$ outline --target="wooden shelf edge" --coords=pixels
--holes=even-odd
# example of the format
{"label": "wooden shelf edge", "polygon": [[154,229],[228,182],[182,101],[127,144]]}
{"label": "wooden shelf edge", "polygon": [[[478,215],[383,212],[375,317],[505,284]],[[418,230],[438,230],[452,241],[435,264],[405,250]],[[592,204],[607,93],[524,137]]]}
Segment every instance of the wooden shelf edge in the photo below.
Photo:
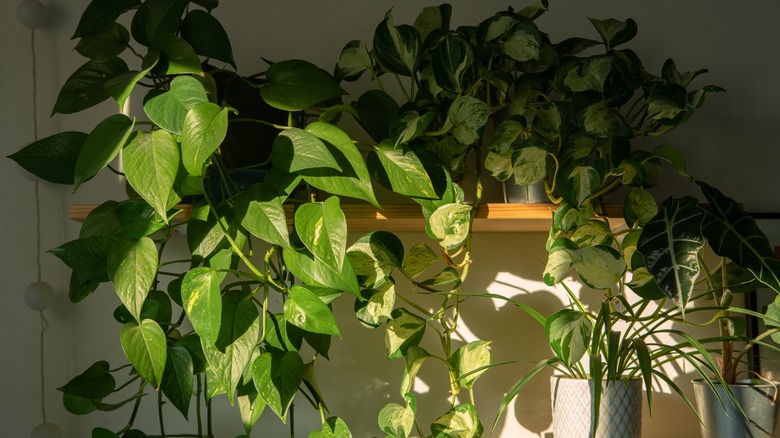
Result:
{"label": "wooden shelf edge", "polygon": [[[521,204],[490,203],[479,206],[474,223],[474,232],[545,232],[550,229],[552,214],[556,206],[552,204]],[[425,232],[425,222],[419,206],[415,204],[404,204],[386,205],[381,211],[367,204],[340,204],[347,218],[348,229],[352,232],[364,232],[380,230],[399,232]],[[82,223],[97,204],[71,204],[69,210],[70,219]],[[605,207],[613,228],[623,223],[621,205],[611,204]],[[173,221],[187,221],[191,213],[192,206],[188,204],[181,204],[174,207],[181,211],[174,217]],[[287,217],[292,219],[291,206]]]}

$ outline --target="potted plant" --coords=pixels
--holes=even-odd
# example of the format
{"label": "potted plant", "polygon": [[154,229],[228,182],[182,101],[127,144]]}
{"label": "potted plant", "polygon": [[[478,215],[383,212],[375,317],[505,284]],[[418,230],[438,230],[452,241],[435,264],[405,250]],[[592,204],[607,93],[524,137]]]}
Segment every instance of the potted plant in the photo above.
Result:
{"label": "potted plant", "polygon": [[[420,136],[416,130],[399,133],[382,112],[372,120],[357,101],[361,124],[381,134],[366,155],[334,122],[342,112],[359,113],[338,101],[344,92],[332,75],[304,60],[278,61],[258,75],[242,76],[230,71],[234,63],[226,31],[211,13],[218,2],[150,0],[118,3],[94,0],[85,9],[76,32],[78,52],[90,59],[67,79],[54,106],[54,113],[77,114],[113,97],[119,111],[105,118],[90,132],[62,132],[35,142],[10,157],[46,181],[74,186],[74,190],[107,168],[124,175],[138,198],[105,201],[88,215],[77,238],[50,251],[72,268],[69,297],[73,303],[87,299],[101,283],[111,283],[119,301],[113,312],[120,342],[129,363],[115,368],[102,359],[62,386],[64,407],[76,415],[124,408],[131,412],[126,426],[118,430],[94,427],[94,437],[146,437],[136,424],[138,408],[145,398],[157,401],[160,436],[167,435],[163,405],[170,404],[192,421],[192,436],[213,436],[210,399],[223,395],[238,406],[247,435],[267,407],[295,431],[293,398],[299,393],[322,415],[322,428],[312,436],[351,435],[342,417],[330,416],[316,380],[315,358],[329,356],[331,338],[341,333],[330,305],[334,299],[354,299],[356,317],[367,326],[385,328],[387,357],[406,359],[400,392],[405,404],[389,403],[379,414],[379,427],[393,437],[424,430],[416,418],[417,403],[410,384],[427,358],[439,358],[445,365],[453,404],[429,426],[434,434],[446,434],[466,423],[471,436],[482,434],[472,392],[475,382],[491,360],[486,340],[459,345],[453,341],[463,297],[458,290],[469,271],[473,208],[463,202],[463,193],[437,156],[405,145]],[[347,223],[340,199],[346,196],[379,207],[374,183],[419,202],[426,213],[429,233],[440,241],[444,257],[422,242],[406,251],[397,236],[382,230],[370,233],[347,246]],[[232,125],[254,123],[275,129],[270,156],[270,167],[262,181],[246,186],[236,180],[222,149]],[[214,77],[221,75],[257,91],[253,98],[287,114],[284,120],[247,117],[232,118]],[[378,27],[374,41],[383,63],[422,42],[417,29],[394,25],[389,15]],[[394,288],[393,272],[409,279],[416,288],[441,301],[432,311]],[[135,119],[121,113],[131,92],[144,90],[143,115]],[[170,255],[170,240],[185,224],[188,253]],[[430,352],[420,344],[426,328],[436,331],[441,353]],[[482,128],[462,120],[455,129],[472,139]],[[134,70],[120,55],[131,53],[140,60]],[[109,165],[121,152],[122,172]],[[310,358],[301,356],[303,343],[316,353]],[[398,65],[375,69],[394,76]],[[472,396],[466,402],[457,398],[463,388]],[[178,204],[185,196],[193,200],[190,208]],[[444,19],[448,8],[444,7],[432,11]],[[437,263],[440,269],[430,275],[425,270]],[[130,18],[130,31],[118,21]],[[222,70],[209,67],[218,62],[226,64]],[[419,75],[414,64],[409,73]],[[284,303],[274,307],[272,298]]]}

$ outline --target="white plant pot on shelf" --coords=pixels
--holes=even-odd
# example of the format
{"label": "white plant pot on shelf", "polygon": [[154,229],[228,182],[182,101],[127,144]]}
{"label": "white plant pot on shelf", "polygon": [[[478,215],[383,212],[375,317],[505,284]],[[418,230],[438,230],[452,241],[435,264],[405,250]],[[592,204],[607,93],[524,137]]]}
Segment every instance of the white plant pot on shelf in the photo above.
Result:
{"label": "white plant pot on shelf", "polygon": [[[588,438],[593,436],[594,398],[594,381],[553,376],[551,380],[553,417],[554,438]],[[642,379],[630,379],[603,383],[598,420],[595,437],[600,438],[641,438],[642,412]]]}

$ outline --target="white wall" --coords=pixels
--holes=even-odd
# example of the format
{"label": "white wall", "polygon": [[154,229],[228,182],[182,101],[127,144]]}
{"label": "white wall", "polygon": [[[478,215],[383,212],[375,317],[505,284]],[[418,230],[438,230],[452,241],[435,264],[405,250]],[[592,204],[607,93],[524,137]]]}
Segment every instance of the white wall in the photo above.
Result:
{"label": "white wall", "polygon": [[[780,159],[775,131],[780,121],[776,102],[780,100],[780,33],[780,2],[757,0],[740,9],[733,3],[703,0],[673,1],[552,1],[551,12],[539,21],[555,41],[573,33],[594,35],[585,17],[636,18],[640,34],[632,46],[652,69],[659,69],[666,56],[674,58],[682,70],[711,69],[699,84],[718,84],[729,93],[715,96],[691,121],[666,139],[686,153],[692,174],[716,185],[754,211],[780,211],[776,167]],[[5,390],[0,399],[0,420],[6,437],[24,437],[41,421],[38,366],[40,318],[22,302],[23,289],[36,278],[34,184],[23,178],[10,160],[0,160],[0,234],[0,274],[5,281],[0,301],[0,368]],[[350,39],[370,40],[375,26],[392,6],[397,23],[411,22],[423,2],[358,1],[243,1],[225,1],[216,13],[228,28],[241,72],[253,72],[263,68],[260,56],[271,59],[306,58],[330,70],[343,44]],[[105,287],[79,306],[66,302],[67,271],[52,255],[42,255],[42,275],[60,294],[55,306],[45,313],[51,325],[46,337],[47,410],[50,420],[60,424],[67,437],[85,437],[94,425],[122,426],[127,414],[74,417],[65,412],[54,389],[98,359],[113,356],[112,364],[121,362],[117,327],[107,310],[119,303]],[[376,434],[375,415],[386,401],[401,402],[396,394],[402,363],[384,360],[381,330],[369,331],[344,322],[344,339],[335,343],[332,363],[320,363],[320,381],[334,413],[346,417],[357,437]],[[542,268],[544,236],[537,234],[484,234],[477,237],[474,269],[467,288],[519,296],[546,314],[560,305],[560,296],[538,281]],[[37,32],[39,138],[65,129],[86,131],[102,118],[99,108],[81,116],[48,116],[60,85],[83,60],[71,49],[75,43],[69,40],[87,0],[42,0],[53,13],[48,25]],[[2,139],[0,154],[9,155],[33,139],[30,33],[15,20],[16,1],[6,1],[0,14],[0,56],[4,80],[0,81]],[[493,360],[537,360],[548,355],[541,332],[530,319],[512,307],[486,301],[473,301],[464,309],[463,325],[480,338],[492,340]],[[42,248],[49,249],[77,236],[78,226],[67,219],[67,205],[79,202],[98,202],[121,195],[123,189],[115,177],[106,173],[74,194],[47,184],[40,184]],[[549,429],[549,386],[544,378],[536,380],[509,411],[506,423],[493,436],[536,436]],[[684,437],[696,435],[696,420],[675,397],[657,395],[653,419],[646,417],[646,437]],[[484,376],[477,385],[477,403],[489,424],[502,394],[520,374],[522,366],[504,366]],[[525,1],[454,1],[454,23],[473,23],[510,4],[520,9]],[[419,396],[423,425],[444,408],[441,369],[422,372],[422,382],[432,387],[429,395]],[[218,419],[218,436],[234,436],[241,431],[235,410],[223,410]],[[318,424],[318,417],[298,411],[301,433]],[[423,237],[420,233],[403,235],[407,246]],[[345,299],[336,310],[348,315],[352,303]],[[153,425],[153,412],[143,412],[141,417]],[[266,416],[270,424],[283,427],[278,421]],[[112,111],[110,102],[99,107]]]}

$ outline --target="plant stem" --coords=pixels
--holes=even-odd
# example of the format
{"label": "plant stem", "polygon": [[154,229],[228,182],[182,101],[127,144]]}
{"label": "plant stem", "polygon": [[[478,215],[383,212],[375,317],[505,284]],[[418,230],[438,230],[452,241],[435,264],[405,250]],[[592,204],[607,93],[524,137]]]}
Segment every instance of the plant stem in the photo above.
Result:
{"label": "plant stem", "polygon": [[290,418],[290,438],[294,438],[295,436],[295,405],[293,402],[290,406],[289,412]]}
{"label": "plant stem", "polygon": [[158,415],[160,428],[160,432],[161,438],[166,438],[164,423],[163,406],[162,391],[157,391],[158,397]]}
{"label": "plant stem", "polygon": [[199,438],[202,437],[202,424],[201,403],[201,394],[203,394],[202,387],[202,382],[201,375],[198,375],[197,378],[196,403],[197,428],[197,434]]}

